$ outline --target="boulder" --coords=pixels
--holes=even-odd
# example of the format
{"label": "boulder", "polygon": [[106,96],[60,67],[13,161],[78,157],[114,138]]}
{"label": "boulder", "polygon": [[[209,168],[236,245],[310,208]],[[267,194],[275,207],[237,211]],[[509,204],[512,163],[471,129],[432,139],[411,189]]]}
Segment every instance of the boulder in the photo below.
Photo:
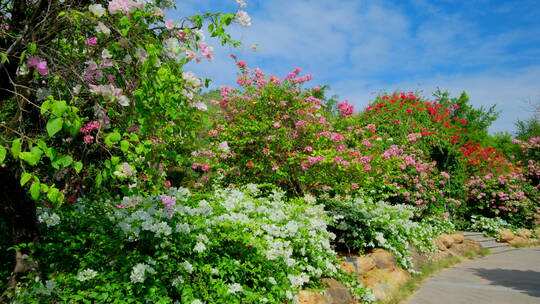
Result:
{"label": "boulder", "polygon": [[327,304],[326,297],[323,295],[319,293],[315,292],[302,290],[298,294],[298,304]]}
{"label": "boulder", "polygon": [[515,236],[513,239],[508,242],[508,243],[513,244],[524,243],[528,243],[529,241],[529,239],[519,236]]}
{"label": "boulder", "polygon": [[406,271],[400,268],[395,268],[393,269],[374,269],[365,274],[362,279],[362,283],[366,286],[372,289],[376,298],[382,301],[387,301],[390,299],[391,295],[395,293],[401,285],[405,283],[410,277],[410,274]]}
{"label": "boulder", "polygon": [[465,239],[463,235],[458,233],[453,233],[455,234],[451,234],[450,237],[452,237],[454,245],[456,244],[460,244],[463,243],[464,239]]}
{"label": "boulder", "polygon": [[434,238],[436,239],[433,239],[433,244],[434,242],[435,246],[438,250],[443,251],[447,250],[447,248],[445,244],[438,238]]}
{"label": "boulder", "polygon": [[362,274],[366,273],[376,267],[376,264],[374,260],[370,257],[360,257],[356,259],[357,271],[358,275],[362,275]]}
{"label": "boulder", "polygon": [[498,235],[497,239],[501,241],[502,242],[508,242],[512,241],[515,237],[514,233],[511,231],[507,229],[503,229],[498,231]]}
{"label": "boulder", "polygon": [[327,303],[336,304],[356,304],[352,296],[347,287],[342,284],[334,279],[322,279],[328,286],[326,290],[325,289],[326,299]]}
{"label": "boulder", "polygon": [[446,248],[451,248],[454,242],[454,241],[453,237],[447,234],[442,234],[436,239],[438,239],[443,243]]}
{"label": "boulder", "polygon": [[345,261],[341,264],[341,269],[349,273],[355,273],[359,276],[376,267],[374,260],[370,257],[366,256],[362,256],[360,257],[347,257]]}
{"label": "boulder", "polygon": [[532,234],[532,232],[528,229],[519,229],[516,234],[521,237],[528,239],[531,238]]}
{"label": "boulder", "polygon": [[372,259],[378,269],[391,269],[395,268],[396,262],[395,258],[394,258],[393,254],[383,249],[375,249],[373,252],[367,255],[368,258]]}

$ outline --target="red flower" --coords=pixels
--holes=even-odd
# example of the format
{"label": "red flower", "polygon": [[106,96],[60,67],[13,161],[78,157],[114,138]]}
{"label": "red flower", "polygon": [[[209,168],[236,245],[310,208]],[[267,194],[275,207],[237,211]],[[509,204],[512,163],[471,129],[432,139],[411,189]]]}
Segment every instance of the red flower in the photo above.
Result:
{"label": "red flower", "polygon": [[254,166],[253,162],[249,161],[246,163],[247,168],[248,167],[249,167],[253,168]]}
{"label": "red flower", "polygon": [[460,119],[461,123],[463,124],[467,124],[467,121],[464,119]]}

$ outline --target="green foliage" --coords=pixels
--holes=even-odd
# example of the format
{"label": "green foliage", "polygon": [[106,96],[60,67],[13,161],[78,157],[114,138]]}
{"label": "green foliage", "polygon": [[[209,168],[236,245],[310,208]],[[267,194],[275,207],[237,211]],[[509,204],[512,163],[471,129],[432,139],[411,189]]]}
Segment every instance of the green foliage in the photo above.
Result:
{"label": "green foliage", "polygon": [[[190,194],[187,189],[172,189],[160,196],[126,198],[119,202],[104,201],[82,202],[56,210],[41,209],[39,219],[47,233],[38,248],[43,254],[36,257],[42,267],[42,280],[32,280],[18,294],[17,301],[27,303],[92,301],[102,303],[115,303],[119,298],[124,303],[172,303],[176,301],[185,303],[258,303],[264,298],[269,303],[290,302],[298,289],[321,286],[320,277],[344,277],[338,271],[336,256],[330,245],[331,234],[327,230],[327,217],[321,207],[309,205],[300,199],[286,201],[282,192],[249,184],[243,189],[219,189],[210,195]],[[367,292],[352,279],[348,284],[359,292]]]}
{"label": "green foliage", "polygon": [[510,229],[515,230],[512,225],[507,222],[501,218],[497,217],[489,218],[481,216],[472,215],[469,228],[473,231],[483,232],[485,236],[494,237],[498,237],[498,231],[504,229]]}
{"label": "green foliage", "polygon": [[361,193],[357,198],[345,197],[339,197],[323,199],[322,202],[334,218],[333,229],[337,236],[337,242],[344,245],[348,248],[357,251],[361,254],[372,248],[384,248],[393,253],[401,267],[408,270],[412,270],[412,263],[409,251],[410,246],[416,247],[420,252],[432,252],[436,250],[431,239],[443,233],[448,233],[454,230],[452,223],[447,219],[426,217],[420,222],[413,222],[413,216],[419,211],[414,208],[406,205],[390,205],[384,202],[375,202]]}

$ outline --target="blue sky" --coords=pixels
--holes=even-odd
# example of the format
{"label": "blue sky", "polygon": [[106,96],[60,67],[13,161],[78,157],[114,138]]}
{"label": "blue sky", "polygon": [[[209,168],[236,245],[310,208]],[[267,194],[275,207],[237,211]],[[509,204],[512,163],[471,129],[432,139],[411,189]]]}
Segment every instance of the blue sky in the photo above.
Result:
{"label": "blue sky", "polygon": [[[540,2],[536,0],[510,0],[506,1],[484,0],[441,0],[437,1],[419,0],[404,1],[332,0],[246,0],[248,5],[245,9],[252,18],[252,26],[247,28],[235,23],[229,30],[244,45],[236,49],[221,47],[217,41],[210,40],[215,49],[215,61],[192,64],[186,67],[202,77],[212,78],[214,87],[222,85],[234,85],[237,71],[228,54],[234,53],[247,62],[251,68],[259,67],[267,73],[283,77],[295,67],[301,67],[303,72],[313,74],[311,85],[331,85],[330,94],[336,94],[355,105],[357,110],[362,109],[381,91],[420,91],[428,98],[437,87],[450,91],[455,96],[466,90],[475,106],[490,106],[494,104],[503,112],[490,131],[514,131],[514,121],[531,117],[531,102],[540,102]],[[175,18],[211,11],[234,12],[239,8],[234,0],[177,0],[177,10],[169,12],[169,16]],[[256,53],[249,47],[255,44],[260,46]]]}

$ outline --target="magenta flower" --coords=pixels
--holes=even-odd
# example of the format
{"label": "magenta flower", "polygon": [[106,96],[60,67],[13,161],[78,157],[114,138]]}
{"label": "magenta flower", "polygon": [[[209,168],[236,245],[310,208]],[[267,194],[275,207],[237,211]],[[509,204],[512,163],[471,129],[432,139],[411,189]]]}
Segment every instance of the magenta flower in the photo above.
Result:
{"label": "magenta flower", "polygon": [[85,43],[86,47],[87,46],[97,45],[97,37],[92,37],[88,39]]}

